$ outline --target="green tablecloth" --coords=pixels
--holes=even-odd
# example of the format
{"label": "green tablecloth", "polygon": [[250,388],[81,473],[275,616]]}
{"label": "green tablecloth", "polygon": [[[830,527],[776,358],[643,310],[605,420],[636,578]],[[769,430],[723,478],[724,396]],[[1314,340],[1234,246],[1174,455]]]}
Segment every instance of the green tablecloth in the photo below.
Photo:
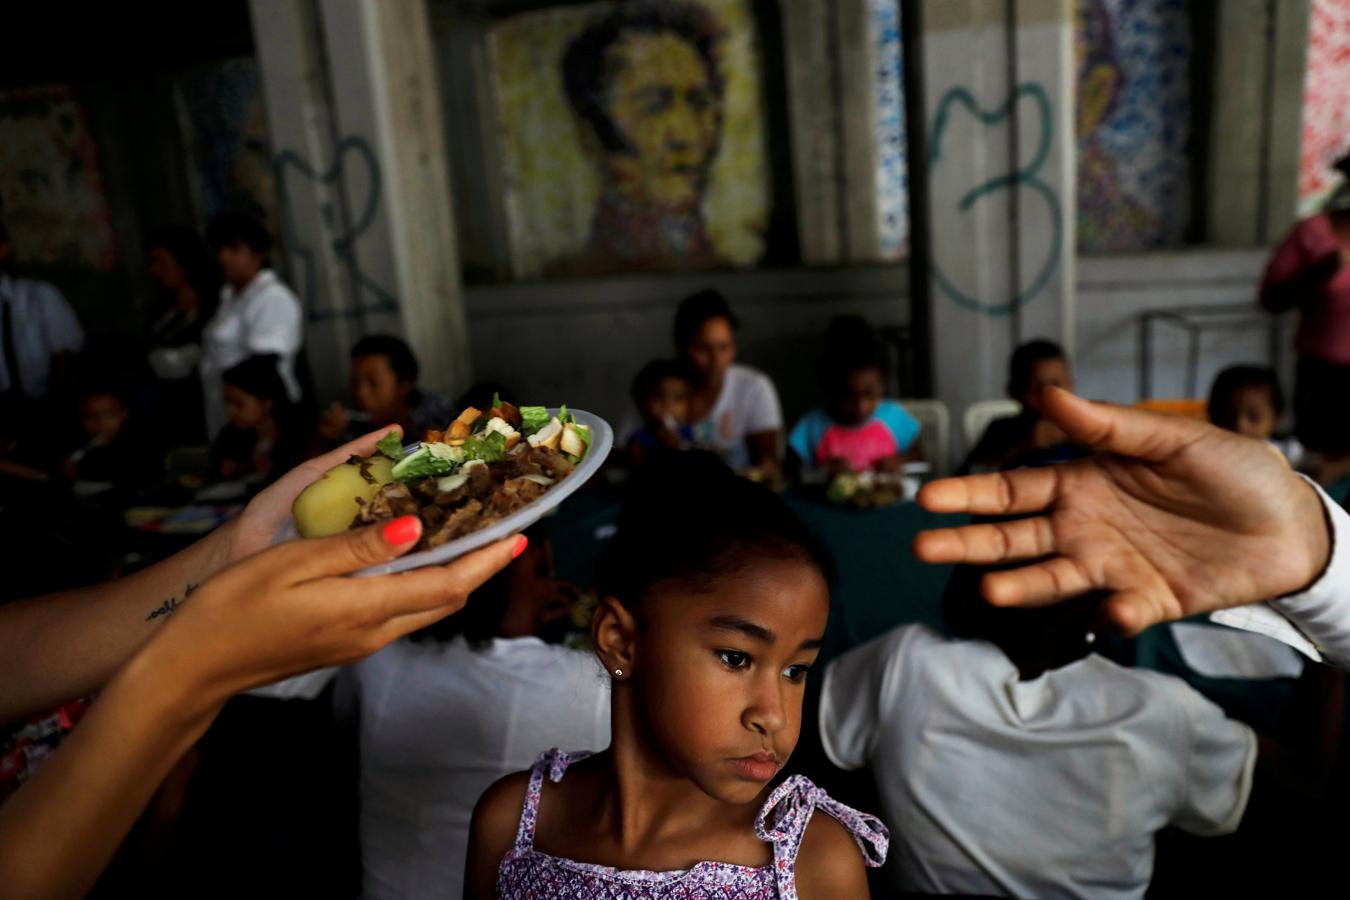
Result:
{"label": "green tablecloth", "polygon": [[[919,530],[965,523],[967,517],[931,514],[911,502],[877,510],[859,510],[831,505],[790,491],[784,496],[789,506],[832,553],[839,568],[826,644],[821,656],[823,662],[900,624],[922,622],[942,629],[941,600],[952,567],[925,565],[914,558],[910,547]],[[562,503],[558,514],[547,519],[558,576],[588,588],[594,585],[606,541],[612,535],[619,508],[619,497],[608,491],[582,491]]]}

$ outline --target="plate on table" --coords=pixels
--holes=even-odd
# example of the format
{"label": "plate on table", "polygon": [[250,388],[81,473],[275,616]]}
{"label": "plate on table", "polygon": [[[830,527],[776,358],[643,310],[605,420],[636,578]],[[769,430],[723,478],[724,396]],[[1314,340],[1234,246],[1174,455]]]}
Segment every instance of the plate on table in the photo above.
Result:
{"label": "plate on table", "polygon": [[[591,443],[586,455],[573,471],[533,502],[487,527],[432,549],[406,554],[389,562],[361,570],[353,574],[363,576],[390,574],[435,565],[443,565],[459,557],[521,531],[533,524],[577,490],[600,470],[613,445],[613,432],[611,426],[599,416],[580,410],[569,410],[576,422],[591,429]],[[300,538],[293,518],[288,518],[274,538],[273,544]],[[405,447],[405,453],[419,445],[412,444]],[[550,414],[557,415],[558,409],[550,408]]]}

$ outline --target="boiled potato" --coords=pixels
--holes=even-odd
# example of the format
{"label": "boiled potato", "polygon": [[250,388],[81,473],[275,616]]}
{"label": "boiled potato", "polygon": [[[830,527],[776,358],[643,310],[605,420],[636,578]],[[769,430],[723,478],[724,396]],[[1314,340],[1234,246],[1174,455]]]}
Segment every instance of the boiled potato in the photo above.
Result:
{"label": "boiled potato", "polygon": [[393,481],[393,462],[380,455],[363,460],[356,458],[331,469],[301,492],[293,503],[293,514],[299,533],[304,537],[320,537],[340,533],[348,529],[359,511],[358,498],[368,503],[383,485]]}

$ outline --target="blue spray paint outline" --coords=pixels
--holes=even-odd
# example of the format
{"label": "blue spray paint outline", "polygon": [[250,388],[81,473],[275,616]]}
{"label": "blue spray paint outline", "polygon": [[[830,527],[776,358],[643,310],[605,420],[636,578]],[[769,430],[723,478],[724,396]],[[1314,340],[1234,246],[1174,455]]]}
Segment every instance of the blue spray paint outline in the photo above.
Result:
{"label": "blue spray paint outline", "polygon": [[982,197],[1002,189],[1016,190],[1020,186],[1027,186],[1042,196],[1050,209],[1053,231],[1049,257],[1027,289],[1015,295],[1007,303],[992,305],[982,303],[953,284],[941,269],[935,255],[931,262],[933,276],[944,293],[961,307],[993,317],[1007,316],[1037,296],[1046,286],[1058,268],[1063,245],[1063,217],[1058,195],[1038,174],[1049,155],[1053,136],[1052,104],[1046,91],[1039,83],[1024,83],[1011,92],[1004,104],[992,111],[982,109],[971,92],[963,87],[954,87],[948,90],[940,103],[933,124],[929,165],[930,173],[941,158],[941,140],[947,126],[952,105],[959,102],[984,125],[995,124],[1013,115],[1021,98],[1028,95],[1035,101],[1041,116],[1040,143],[1031,163],[1010,173],[986,181],[963,194],[956,208],[965,213]]}
{"label": "blue spray paint outline", "polygon": [[[359,136],[351,136],[338,141],[334,148],[332,165],[321,173],[295,151],[285,150],[275,156],[272,165],[279,192],[283,231],[292,239],[293,253],[301,259],[305,277],[305,307],[308,320],[313,322],[344,318],[357,318],[365,314],[398,313],[400,309],[398,299],[362,271],[356,255],[355,244],[374,222],[382,196],[382,175],[377,156],[367,141]],[[358,293],[356,308],[319,310],[316,303],[314,252],[301,244],[299,230],[294,224],[286,177],[286,167],[290,166],[312,181],[331,187],[341,178],[344,168],[343,157],[348,150],[355,150],[367,163],[371,186],[364,209],[347,232],[332,238],[331,245],[334,254],[352,273],[358,288],[369,291],[377,299],[373,305],[362,305]],[[334,231],[331,209],[324,207],[325,225]]]}

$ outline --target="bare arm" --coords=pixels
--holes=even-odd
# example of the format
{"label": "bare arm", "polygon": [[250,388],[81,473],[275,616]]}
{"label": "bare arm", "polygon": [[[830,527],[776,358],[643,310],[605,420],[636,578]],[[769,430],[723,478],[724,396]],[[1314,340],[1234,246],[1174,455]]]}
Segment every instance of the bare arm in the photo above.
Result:
{"label": "bare arm", "polygon": [[465,864],[464,900],[494,900],[497,896],[497,878],[501,860],[512,849],[528,783],[529,773],[517,773],[501,779],[487,789],[477,803],[473,814]]}
{"label": "bare arm", "polygon": [[808,824],[796,863],[796,884],[800,900],[833,900],[837,898],[869,898],[870,894],[862,855],[853,837],[841,824],[825,813],[817,812]]}
{"label": "bare arm", "polygon": [[234,693],[318,667],[357,660],[397,638],[460,609],[471,591],[508,563],[518,545],[510,538],[444,566],[373,578],[343,578],[340,574],[389,560],[413,547],[421,530],[395,546],[385,539],[387,525],[364,530],[276,547],[231,567],[204,584],[186,607],[146,643],[108,685],[99,700],[51,760],[0,809],[0,882],[9,898],[80,897],[88,891],[164,777]]}
{"label": "bare arm", "polygon": [[33,598],[0,607],[0,723],[11,721],[82,695],[100,687],[154,633],[200,584],[227,566],[267,547],[286,517],[297,494],[328,469],[355,454],[373,454],[376,441],[390,429],[382,429],[299,466],[257,496],[239,516],[185,550],[132,576],[105,584]]}

